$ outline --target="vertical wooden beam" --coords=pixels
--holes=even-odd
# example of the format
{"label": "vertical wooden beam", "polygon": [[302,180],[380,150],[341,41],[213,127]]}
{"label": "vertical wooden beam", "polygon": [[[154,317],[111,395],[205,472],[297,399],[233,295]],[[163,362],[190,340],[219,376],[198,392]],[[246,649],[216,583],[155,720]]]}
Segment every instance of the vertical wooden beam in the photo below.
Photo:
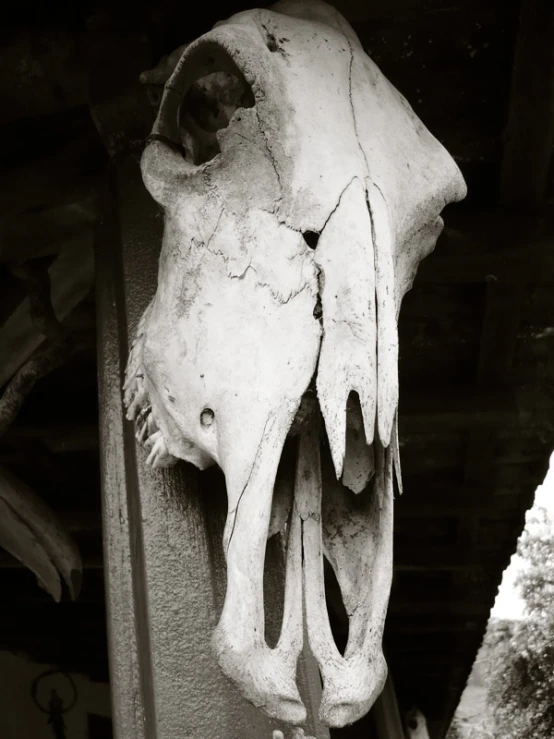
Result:
{"label": "vertical wooden beam", "polygon": [[[505,136],[505,143],[500,182],[499,203],[521,213],[531,208],[540,208],[544,201],[548,171],[554,144],[554,4],[545,0],[522,0],[514,59],[510,101]],[[477,378],[477,386],[494,388],[506,383],[516,345],[524,288],[522,283],[499,281],[495,279],[488,282]],[[484,430],[472,432],[469,440],[465,471],[465,485],[480,485],[485,489],[489,483],[497,434]],[[469,546],[474,544],[478,535],[479,521],[466,518],[460,525],[459,544]]]}
{"label": "vertical wooden beam", "polygon": [[132,536],[132,519],[137,512],[136,487],[128,483],[127,462],[132,450],[125,422],[121,391],[125,367],[126,331],[120,317],[124,316],[125,306],[122,284],[117,213],[111,208],[97,234],[96,267],[97,283],[98,370],[101,460],[104,560],[107,606],[108,638],[114,733],[117,739],[151,739],[154,735],[152,727],[155,722],[153,701],[144,678],[149,672],[150,649],[147,624],[137,611],[135,593],[141,589],[139,579],[144,576],[142,562],[133,557]]}
{"label": "vertical wooden beam", "polygon": [[373,714],[376,730],[376,739],[405,739],[405,734],[402,723],[392,676],[391,677],[390,671],[385,686],[373,709]]}
{"label": "vertical wooden beam", "polygon": [[[273,730],[280,728],[288,737],[290,729],[270,719],[243,699],[221,672],[211,652],[211,634],[219,618],[225,587],[222,539],[227,504],[221,475],[200,473],[185,463],[172,470],[154,471],[146,466],[144,450],[136,445],[132,425],[125,420],[121,399],[124,367],[130,339],[141,314],[155,291],[162,222],[159,212],[143,186],[136,158],[128,154],[115,165],[115,183],[119,220],[106,226],[99,245],[98,308],[105,550],[108,589],[111,673],[117,739],[181,739],[188,736],[198,739],[271,739]],[[299,664],[299,681],[310,716],[305,731],[321,739],[329,736],[314,715],[320,689],[318,670],[308,657]],[[284,576],[283,557],[278,547],[272,546],[265,557],[275,583]],[[266,601],[274,619],[281,612],[280,587],[272,585]]]}
{"label": "vertical wooden beam", "polygon": [[522,209],[538,207],[543,203],[554,142],[554,4],[549,0],[522,0],[513,69],[509,111],[504,140],[504,153],[500,187],[500,204]]}

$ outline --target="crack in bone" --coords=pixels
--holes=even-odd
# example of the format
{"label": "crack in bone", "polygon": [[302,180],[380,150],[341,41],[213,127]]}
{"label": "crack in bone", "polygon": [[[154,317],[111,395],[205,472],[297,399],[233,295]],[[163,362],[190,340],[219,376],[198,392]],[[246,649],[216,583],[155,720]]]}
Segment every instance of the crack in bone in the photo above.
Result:
{"label": "crack in bone", "polygon": [[235,529],[238,510],[244,494],[247,489],[254,471],[255,470],[267,427],[267,426],[271,418],[270,416],[265,423],[255,455],[253,463],[249,471],[247,479],[244,484],[237,500],[237,502],[234,508],[228,511],[228,516],[232,516],[232,527],[226,542],[224,540],[224,552],[227,553],[233,537]]}
{"label": "crack in bone", "polygon": [[280,173],[277,165],[277,161],[271,148],[267,134],[260,116],[260,112],[256,106],[255,110],[258,122],[260,132],[262,136],[269,161],[270,161],[278,182],[279,190],[281,194],[276,203],[277,209],[282,199],[283,188]]}

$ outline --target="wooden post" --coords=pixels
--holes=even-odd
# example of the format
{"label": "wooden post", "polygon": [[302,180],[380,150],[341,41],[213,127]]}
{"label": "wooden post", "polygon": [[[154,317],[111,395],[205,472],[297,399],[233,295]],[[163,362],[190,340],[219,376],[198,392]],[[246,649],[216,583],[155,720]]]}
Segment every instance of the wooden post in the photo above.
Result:
{"label": "wooden post", "polygon": [[[126,155],[115,165],[114,194],[117,205],[106,219],[98,237],[97,284],[101,444],[102,449],[103,511],[111,673],[115,735],[119,739],[271,739],[273,730],[280,728],[288,738],[290,729],[270,719],[243,699],[221,672],[211,652],[210,637],[219,617],[225,586],[222,539],[226,502],[222,475],[213,472],[201,473],[184,463],[171,470],[153,471],[144,464],[144,453],[135,443],[133,426],[124,419],[121,390],[130,337],[141,314],[155,291],[162,224],[160,213],[143,186],[136,156]],[[309,716],[306,732],[322,739],[329,735],[315,718],[320,690],[318,671],[308,656],[299,664],[299,681]],[[278,546],[270,546],[265,560],[273,574],[265,606],[276,621],[282,608],[279,598],[283,574],[282,557]]]}

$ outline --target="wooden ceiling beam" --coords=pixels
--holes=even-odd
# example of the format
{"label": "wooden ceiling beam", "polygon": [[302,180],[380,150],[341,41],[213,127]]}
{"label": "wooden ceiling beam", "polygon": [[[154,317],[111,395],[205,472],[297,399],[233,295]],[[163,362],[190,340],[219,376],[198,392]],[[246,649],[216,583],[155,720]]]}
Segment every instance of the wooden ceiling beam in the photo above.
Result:
{"label": "wooden ceiling beam", "polygon": [[549,245],[531,245],[526,251],[522,248],[507,250],[501,253],[494,251],[452,255],[438,255],[425,259],[419,268],[416,280],[417,286],[430,285],[461,285],[494,282],[541,285],[554,283],[554,238]]}
{"label": "wooden ceiling beam", "polygon": [[519,407],[518,399],[513,390],[500,388],[490,391],[472,387],[442,389],[438,388],[427,390],[422,388],[417,391],[406,390],[400,395],[399,420],[401,442],[405,434],[431,432],[436,433],[441,430],[477,427],[484,428],[504,428],[513,424],[517,425],[526,419],[526,409]]}
{"label": "wooden ceiling beam", "polygon": [[17,424],[10,428],[7,434],[8,440],[16,446],[18,441],[30,439],[40,440],[52,454],[61,454],[99,449],[98,427],[93,424],[88,425],[84,424],[67,426],[54,426],[50,427],[40,426],[21,426]]}
{"label": "wooden ceiling beam", "polygon": [[493,550],[471,550],[447,547],[430,546],[418,548],[397,546],[395,553],[394,567],[395,571],[404,572],[417,572],[434,571],[457,572],[484,571],[488,572],[492,569],[501,573],[509,561],[509,556],[498,557]]}
{"label": "wooden ceiling beam", "polygon": [[[523,287],[519,284],[490,281],[487,285],[487,295],[476,375],[476,386],[487,393],[507,385],[510,370],[517,341],[523,298]],[[490,428],[479,426],[472,429],[467,447],[464,473],[464,482],[467,487],[478,485],[489,492],[483,496],[483,508],[490,509],[493,492],[493,467],[498,439],[498,427]],[[457,540],[458,546],[471,548],[477,544],[480,531],[479,513],[459,518]]]}
{"label": "wooden ceiling beam", "polygon": [[405,494],[395,501],[396,515],[408,519],[444,518],[450,516],[462,517],[482,513],[490,514],[492,510],[495,515],[502,519],[516,515],[527,509],[532,496],[526,495],[524,491],[503,491],[495,488],[491,496],[489,490],[480,487],[458,486],[451,486],[433,487],[433,480],[419,489],[407,480],[405,484]]}
{"label": "wooden ceiling beam", "polygon": [[[488,612],[480,617],[461,617],[445,619],[443,614],[439,614],[435,617],[431,614],[427,614],[411,619],[407,619],[404,614],[398,618],[390,618],[388,621],[390,631],[399,634],[410,634],[414,636],[421,634],[431,634],[437,637],[441,634],[466,634],[472,631],[478,634],[482,634],[488,618]],[[475,655],[468,654],[472,659]]]}
{"label": "wooden ceiling beam", "polygon": [[438,241],[435,251],[421,263],[417,271],[416,284],[457,284],[497,282],[542,284],[554,282],[554,219],[551,214],[541,212],[540,217],[516,210],[474,211],[459,207],[445,210],[445,227]]}
{"label": "wooden ceiling beam", "polygon": [[491,608],[485,603],[468,600],[466,596],[458,599],[447,599],[449,600],[439,599],[435,600],[421,597],[416,600],[412,599],[402,600],[391,598],[388,613],[392,616],[396,616],[400,618],[403,616],[409,618],[413,615],[431,614],[429,615],[448,617],[452,615],[467,616],[488,616]]}

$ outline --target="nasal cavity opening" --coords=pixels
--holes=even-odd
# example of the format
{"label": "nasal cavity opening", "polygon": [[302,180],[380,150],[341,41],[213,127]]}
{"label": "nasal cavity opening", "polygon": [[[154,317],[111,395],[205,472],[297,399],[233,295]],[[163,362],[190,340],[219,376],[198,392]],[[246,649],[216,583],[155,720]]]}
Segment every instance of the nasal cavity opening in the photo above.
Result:
{"label": "nasal cavity opening", "polygon": [[[237,67],[233,63],[232,70],[217,69],[198,78],[189,88],[184,96],[180,107],[179,122],[181,142],[185,150],[185,158],[197,166],[211,160],[220,153],[217,132],[227,127],[231,119],[238,109],[251,108],[256,104],[252,90]],[[208,58],[205,65],[207,71],[215,65],[214,59]]]}
{"label": "nasal cavity opening", "polygon": [[343,602],[341,590],[333,568],[325,556],[324,559],[324,578],[326,601],[329,621],[336,646],[340,654],[344,656],[348,640],[349,630],[349,620],[347,612]]}

